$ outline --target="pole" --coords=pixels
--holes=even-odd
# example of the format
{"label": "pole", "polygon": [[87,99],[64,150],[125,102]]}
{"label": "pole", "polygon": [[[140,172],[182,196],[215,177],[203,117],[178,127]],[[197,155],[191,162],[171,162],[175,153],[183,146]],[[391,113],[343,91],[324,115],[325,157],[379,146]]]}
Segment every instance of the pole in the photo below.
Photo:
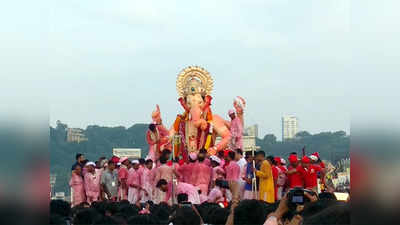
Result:
{"label": "pole", "polygon": [[[174,170],[175,168],[175,151],[176,151],[175,147],[176,145],[179,146],[181,136],[179,135],[175,135],[173,136],[172,157],[172,166]],[[175,173],[173,173],[172,182],[172,203],[175,204],[175,198],[176,200],[175,192],[175,188],[174,188],[177,183]]]}
{"label": "pole", "polygon": [[[257,199],[258,200],[257,186],[256,179],[256,174],[255,170],[254,171],[253,170],[252,186],[252,192],[254,199]],[[252,162],[253,164],[253,168],[255,169],[255,161],[254,156],[255,158],[255,148],[257,147],[253,146],[252,145],[252,150],[253,162]]]}

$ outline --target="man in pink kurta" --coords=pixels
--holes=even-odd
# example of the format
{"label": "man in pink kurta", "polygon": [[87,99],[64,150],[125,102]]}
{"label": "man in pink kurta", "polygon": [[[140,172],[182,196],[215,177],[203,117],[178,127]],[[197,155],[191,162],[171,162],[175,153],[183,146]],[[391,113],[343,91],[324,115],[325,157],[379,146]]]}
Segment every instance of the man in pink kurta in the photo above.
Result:
{"label": "man in pink kurta", "polygon": [[[172,180],[174,171],[174,168],[167,165],[167,159],[164,157],[160,157],[160,161],[159,159],[161,165],[157,168],[155,170],[155,183],[157,184],[158,181],[162,179],[166,180],[168,183],[173,181]],[[159,189],[156,189],[155,193],[154,202],[157,204],[165,199],[165,193],[160,191]]]}
{"label": "man in pink kurta", "polygon": [[69,185],[71,188],[72,203],[71,201],[72,208],[73,207],[80,204],[81,203],[86,201],[86,199],[84,187],[84,183],[81,172],[82,170],[80,166],[78,165],[76,165],[73,172],[72,173],[71,178],[69,182]]}
{"label": "man in pink kurta", "polygon": [[195,161],[191,161],[191,162],[183,164],[185,165],[180,166],[177,172],[180,178],[179,179],[180,182],[182,182],[194,184],[194,180],[192,179],[193,171],[194,168],[196,164]]}
{"label": "man in pink kurta", "polygon": [[233,150],[238,149],[242,149],[243,147],[243,143],[242,139],[243,133],[243,123],[241,119],[235,114],[234,110],[229,110],[229,112],[228,113],[231,119],[230,127],[231,137],[231,143],[230,148]]}
{"label": "man in pink kurta", "polygon": [[160,148],[160,135],[157,129],[155,124],[150,124],[149,127],[149,129],[146,134],[146,138],[147,142],[149,145],[149,151],[147,156],[146,159],[151,159],[155,162],[157,159],[157,155]]}
{"label": "man in pink kurta", "polygon": [[201,150],[200,151],[198,155],[198,162],[195,166],[193,171],[194,179],[195,186],[199,188],[201,190],[201,194],[206,195],[208,195],[208,190],[210,183],[212,175],[212,170],[210,166],[209,166],[204,162],[205,158],[207,152],[205,150],[205,152]]}
{"label": "man in pink kurta", "polygon": [[208,196],[208,200],[207,201],[211,203],[216,203],[223,202],[226,200],[225,191],[226,193],[225,189],[222,188],[222,180],[217,180],[216,183],[215,187],[211,190]]}
{"label": "man in pink kurta", "polygon": [[211,165],[213,172],[212,177],[212,181],[215,182],[215,180],[219,179],[224,180],[225,174],[225,172],[221,165],[220,167],[221,160],[216,156],[214,155],[210,157]]}
{"label": "man in pink kurta", "polygon": [[135,204],[140,201],[141,197],[141,195],[140,193],[142,189],[141,186],[141,175],[139,169],[139,164],[138,160],[133,160],[132,163],[132,167],[129,171],[128,173],[127,184],[129,186],[128,193],[128,200],[131,204]]}
{"label": "man in pink kurta", "polygon": [[[176,195],[180,194],[184,194],[183,193],[188,195],[188,201],[192,203],[193,204],[200,204],[200,196],[197,188],[190,184],[179,182],[175,188],[176,188]],[[171,198],[173,197],[172,194],[172,183],[167,183],[166,180],[162,179],[157,183],[157,188],[166,193],[165,198],[163,201],[169,203]]]}
{"label": "man in pink kurta", "polygon": [[127,186],[128,171],[130,166],[130,162],[127,157],[123,157],[125,158],[121,158],[120,161],[121,165],[119,170],[118,171],[118,176],[121,186],[120,184],[119,191],[119,195],[118,199],[121,200],[127,200],[128,198],[128,184]]}
{"label": "man in pink kurta", "polygon": [[240,192],[239,181],[241,173],[240,167],[239,166],[235,160],[236,155],[234,151],[229,151],[225,159],[226,160],[225,167],[226,179],[229,183],[229,186],[232,193],[232,200],[234,203],[238,203],[240,198]]}
{"label": "man in pink kurta", "polygon": [[87,171],[87,172],[84,177],[84,186],[88,203],[91,204],[91,203],[99,200],[100,194],[100,176],[98,176],[95,172],[95,163],[91,162],[86,163]]}
{"label": "man in pink kurta", "polygon": [[141,202],[146,202],[153,199],[153,187],[155,186],[154,181],[155,175],[153,167],[153,162],[151,159],[147,159],[145,163],[145,167],[143,167],[141,179],[142,189],[143,187],[142,193],[142,197]]}

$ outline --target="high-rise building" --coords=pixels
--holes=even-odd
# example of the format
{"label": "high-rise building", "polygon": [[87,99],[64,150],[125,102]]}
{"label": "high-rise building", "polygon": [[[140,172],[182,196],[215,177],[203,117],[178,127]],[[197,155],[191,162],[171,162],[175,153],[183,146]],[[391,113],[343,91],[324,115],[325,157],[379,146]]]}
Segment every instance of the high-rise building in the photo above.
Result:
{"label": "high-rise building", "polygon": [[293,116],[283,116],[282,119],[282,141],[283,141],[294,138],[296,134],[298,131],[298,121],[297,117]]}

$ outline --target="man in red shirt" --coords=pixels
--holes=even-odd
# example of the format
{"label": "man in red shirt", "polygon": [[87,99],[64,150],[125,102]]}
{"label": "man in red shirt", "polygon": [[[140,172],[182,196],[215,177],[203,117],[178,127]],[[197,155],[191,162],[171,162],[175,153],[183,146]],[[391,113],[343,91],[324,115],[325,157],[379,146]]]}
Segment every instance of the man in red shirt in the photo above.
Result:
{"label": "man in red shirt", "polygon": [[288,168],[287,174],[289,186],[289,190],[290,189],[297,187],[304,188],[304,171],[303,167],[299,164],[299,161],[296,154],[291,154],[288,159],[290,164],[290,165]]}
{"label": "man in red shirt", "polygon": [[269,163],[270,163],[273,177],[274,184],[275,198],[276,200],[277,198],[277,190],[278,190],[277,186],[277,182],[279,174],[279,170],[277,166],[277,164],[273,156],[269,156],[266,158]]}
{"label": "man in red shirt", "polygon": [[311,161],[309,157],[305,156],[302,159],[302,165],[304,169],[305,173],[304,181],[306,190],[307,189],[312,190],[315,192],[317,192],[317,172],[321,171],[321,168],[317,165],[315,165],[311,164]]}

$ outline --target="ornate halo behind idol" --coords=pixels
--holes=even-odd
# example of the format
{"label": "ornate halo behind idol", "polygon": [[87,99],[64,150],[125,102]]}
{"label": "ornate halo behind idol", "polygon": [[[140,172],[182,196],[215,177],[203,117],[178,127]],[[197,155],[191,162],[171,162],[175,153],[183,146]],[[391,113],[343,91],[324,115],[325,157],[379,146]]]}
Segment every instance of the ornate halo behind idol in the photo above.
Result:
{"label": "ornate halo behind idol", "polygon": [[185,97],[188,95],[192,95],[199,94],[202,96],[210,95],[212,91],[213,87],[213,80],[211,76],[208,71],[201,67],[195,66],[189,66],[181,71],[177,78],[176,84],[177,92],[180,97]]}

